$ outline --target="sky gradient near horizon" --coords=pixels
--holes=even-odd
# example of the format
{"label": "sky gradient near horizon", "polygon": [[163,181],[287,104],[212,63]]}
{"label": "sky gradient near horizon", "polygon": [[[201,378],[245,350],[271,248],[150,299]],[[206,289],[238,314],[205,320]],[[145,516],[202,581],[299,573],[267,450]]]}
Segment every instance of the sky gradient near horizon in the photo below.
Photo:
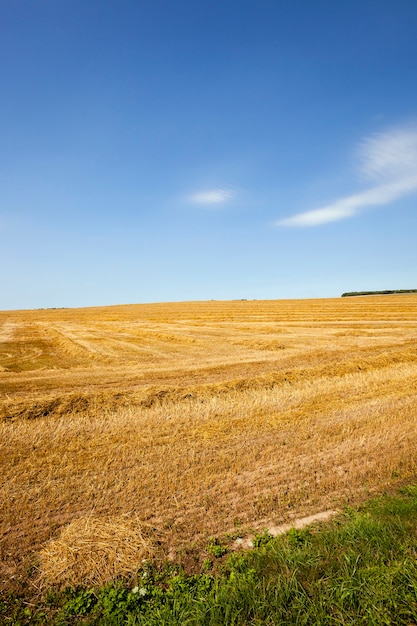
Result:
{"label": "sky gradient near horizon", "polygon": [[292,0],[8,0],[0,3],[0,280],[0,309],[85,306],[178,300],[337,297],[344,291],[417,288],[417,0]]}

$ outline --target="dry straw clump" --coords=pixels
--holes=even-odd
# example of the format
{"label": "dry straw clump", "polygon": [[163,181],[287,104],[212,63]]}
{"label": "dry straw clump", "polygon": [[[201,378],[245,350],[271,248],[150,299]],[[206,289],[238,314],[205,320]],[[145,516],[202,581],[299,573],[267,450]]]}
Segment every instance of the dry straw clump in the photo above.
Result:
{"label": "dry straw clump", "polygon": [[89,516],[76,519],[62,529],[58,538],[49,541],[40,552],[40,573],[38,581],[42,586],[46,585],[75,586],[81,584],[96,586],[102,586],[121,576],[131,576],[147,559],[158,557],[158,549],[161,542],[161,533],[150,525],[139,521],[136,516],[121,515],[117,517],[104,518]]}

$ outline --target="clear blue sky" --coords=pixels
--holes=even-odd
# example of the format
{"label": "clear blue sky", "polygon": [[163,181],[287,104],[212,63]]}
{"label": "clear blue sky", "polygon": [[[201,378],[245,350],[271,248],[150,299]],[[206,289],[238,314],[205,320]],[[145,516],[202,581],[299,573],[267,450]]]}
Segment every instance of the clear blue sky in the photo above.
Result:
{"label": "clear blue sky", "polygon": [[417,0],[2,0],[0,7],[0,309],[72,306],[201,299],[328,297],[350,290],[417,288]]}

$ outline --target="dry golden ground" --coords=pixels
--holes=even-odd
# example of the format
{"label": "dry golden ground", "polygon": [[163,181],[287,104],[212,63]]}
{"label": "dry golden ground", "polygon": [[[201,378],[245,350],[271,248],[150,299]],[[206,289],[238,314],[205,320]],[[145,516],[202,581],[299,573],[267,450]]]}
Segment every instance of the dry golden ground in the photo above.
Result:
{"label": "dry golden ground", "polygon": [[0,503],[0,589],[25,576],[36,583],[99,583],[134,572],[145,557],[185,559],[192,544],[202,547],[209,537],[240,527],[260,528],[335,507],[417,476],[417,295],[316,300],[207,302],[121,306],[98,308],[0,312]]}

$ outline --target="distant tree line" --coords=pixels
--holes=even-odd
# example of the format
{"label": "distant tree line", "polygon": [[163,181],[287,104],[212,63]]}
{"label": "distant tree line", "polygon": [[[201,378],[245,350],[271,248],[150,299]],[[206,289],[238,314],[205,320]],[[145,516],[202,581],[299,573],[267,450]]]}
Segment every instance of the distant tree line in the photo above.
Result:
{"label": "distant tree line", "polygon": [[400,290],[394,290],[372,291],[349,292],[343,293],[341,297],[359,296],[366,295],[379,295],[396,294],[417,293],[417,289],[405,289]]}

